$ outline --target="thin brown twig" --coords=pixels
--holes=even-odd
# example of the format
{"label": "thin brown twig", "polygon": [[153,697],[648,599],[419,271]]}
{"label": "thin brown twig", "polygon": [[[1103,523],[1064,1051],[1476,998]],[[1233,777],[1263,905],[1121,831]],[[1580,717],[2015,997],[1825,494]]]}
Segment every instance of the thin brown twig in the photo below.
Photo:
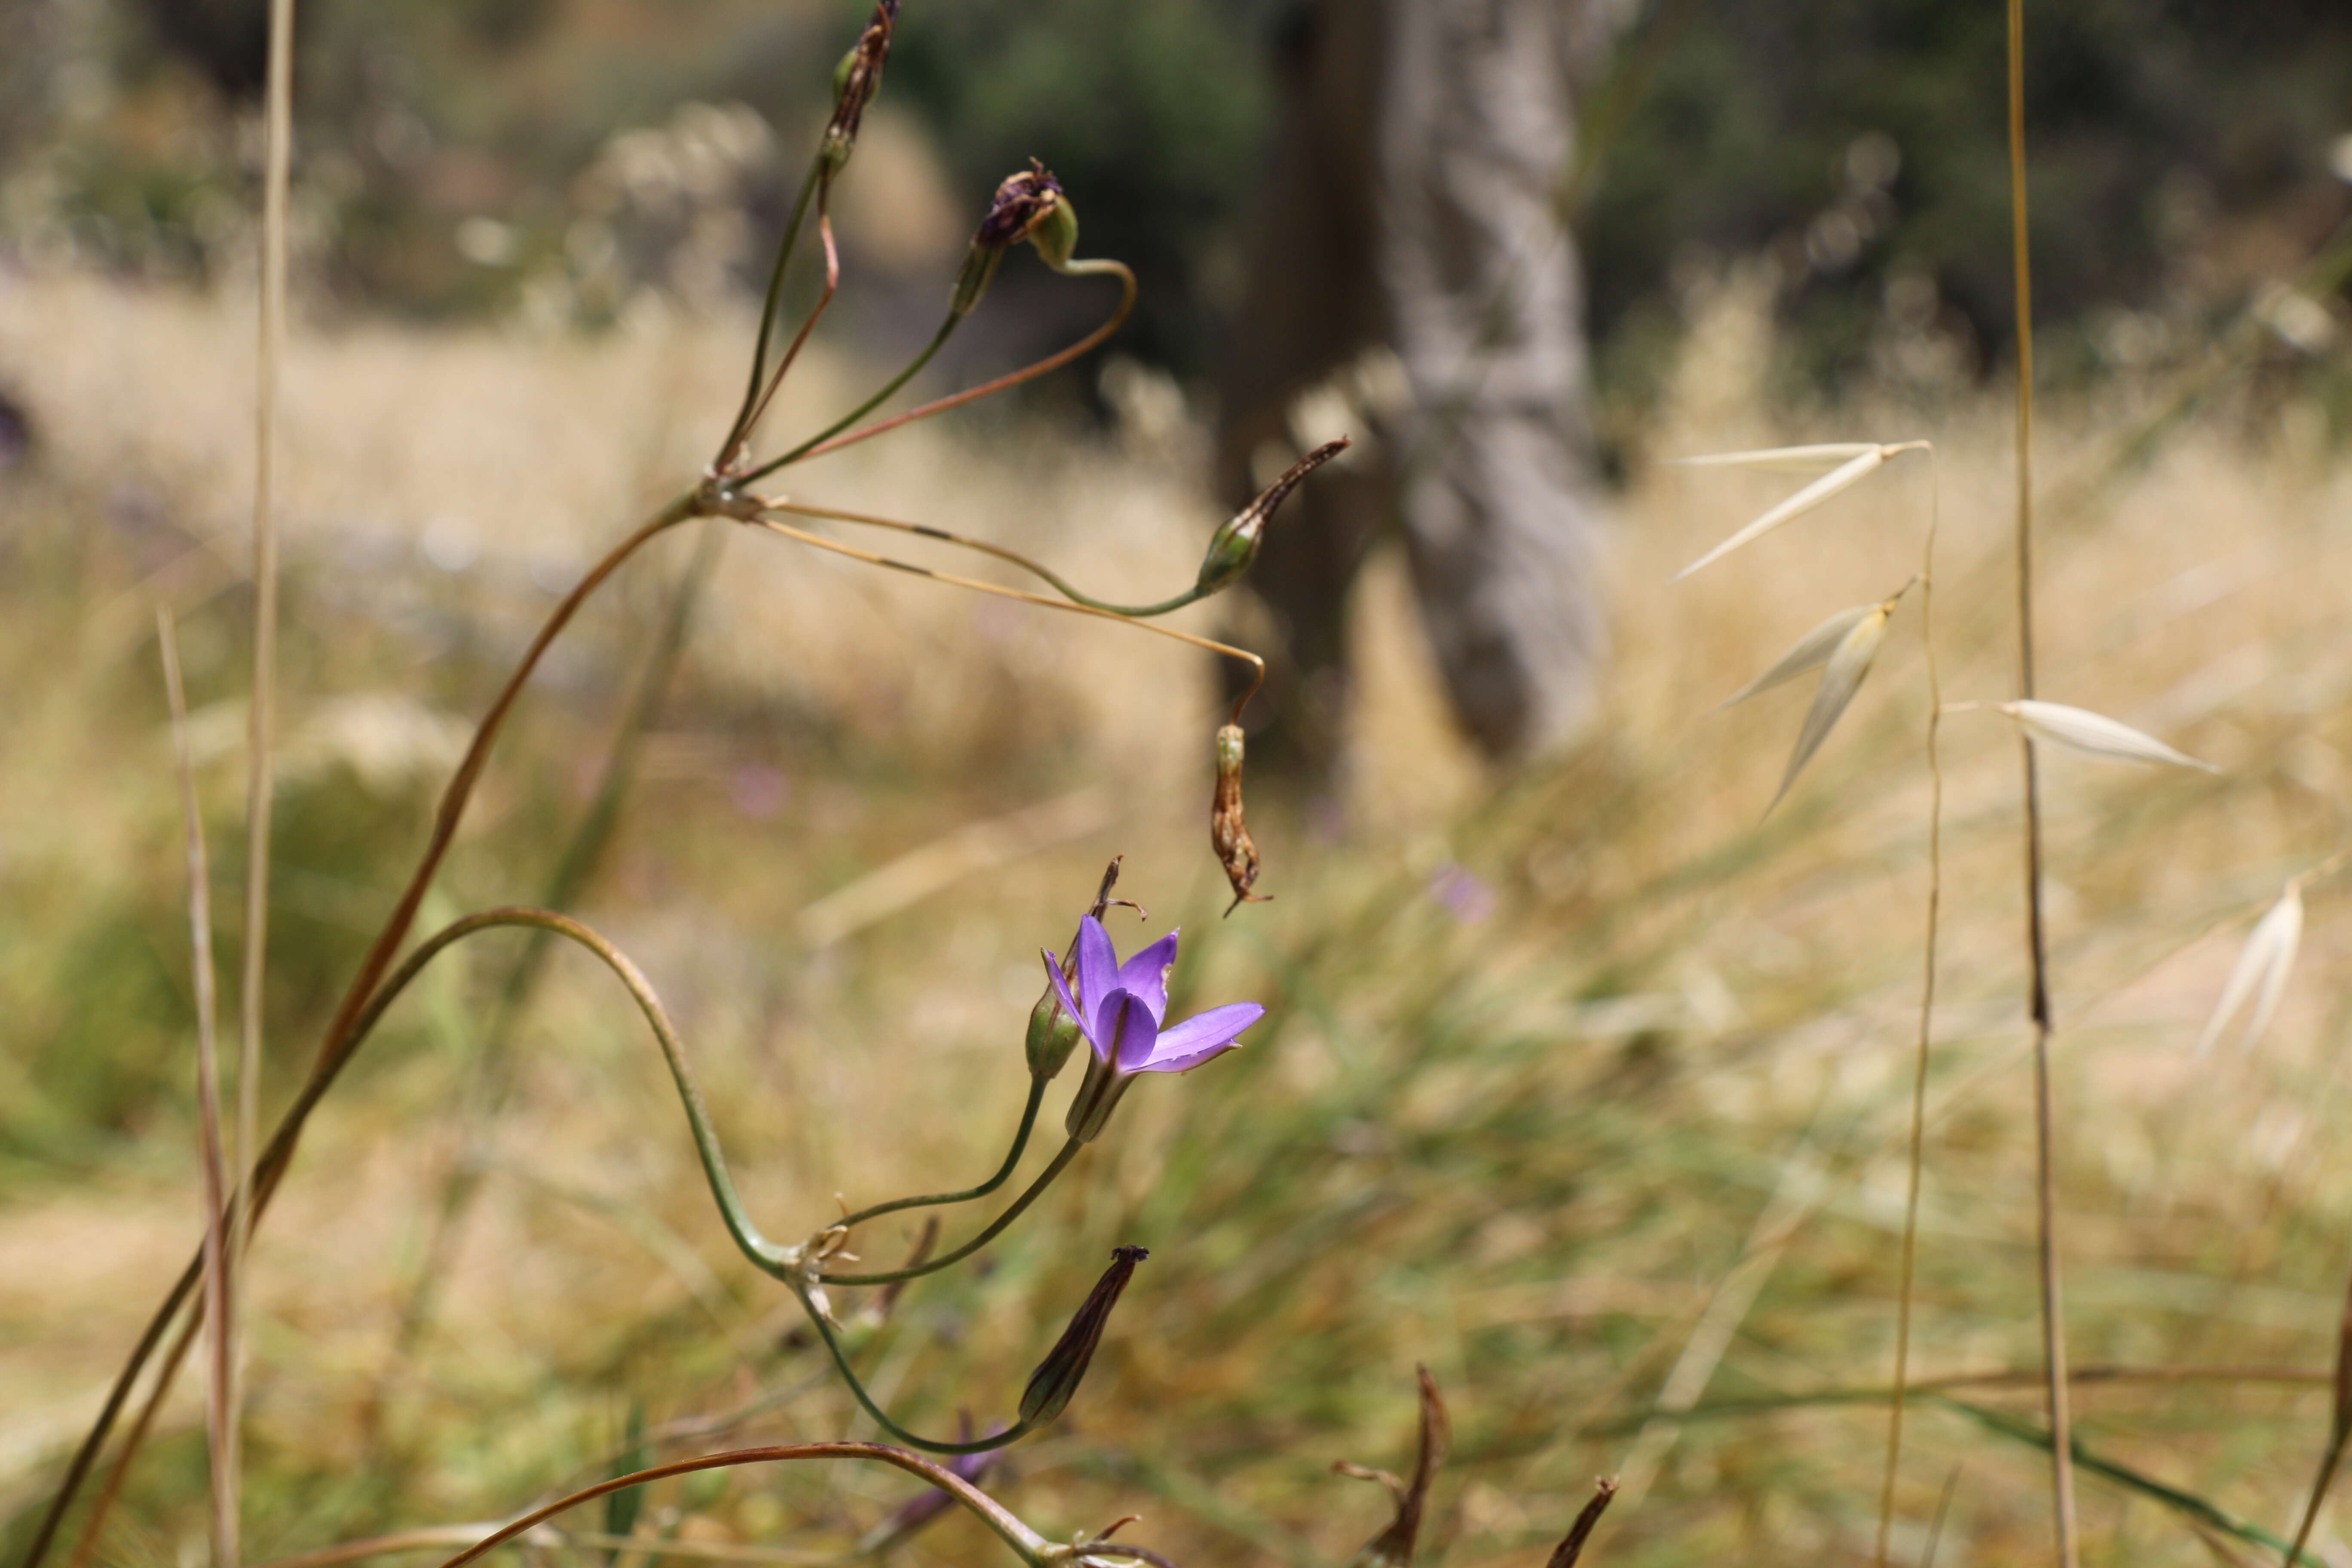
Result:
{"label": "thin brown twig", "polygon": [[748,483],[791,463],[821,457],[905,426],[1000,393],[1055,370],[1091,351],[1117,331],[1131,313],[1137,296],[1137,284],[1131,270],[1119,261],[1099,259],[1072,262],[1064,271],[1070,274],[1116,276],[1122,284],[1122,299],[1111,316],[1086,337],[1052,355],[980,385],[948,395],[900,414],[793,451],[741,476]]}
{"label": "thin brown twig", "polygon": [[[403,894],[349,985],[296,1100],[283,1114],[239,1191],[250,1190],[252,1226],[257,1226],[290,1163],[307,1119],[354,1047],[355,1026],[410,930],[505,721],[546,650],[590,595],[643,544],[679,522],[702,513],[700,497],[690,492],[669,503],[599,561],[551,614],[483,721],[441,800],[428,844]],[[38,1568],[129,1399],[134,1384],[194,1291],[201,1273],[200,1256],[184,1268],[126,1362],[36,1529],[22,1568]],[[184,1332],[173,1349],[76,1547],[74,1563],[85,1563],[123,1476],[185,1355],[190,1334]]]}
{"label": "thin brown twig", "polygon": [[894,1465],[929,1482],[981,1518],[1009,1546],[1026,1562],[1039,1563],[1047,1545],[1044,1538],[986,1494],[948,1468],[908,1451],[869,1442],[834,1441],[763,1447],[703,1456],[635,1471],[583,1488],[507,1523],[443,1563],[440,1568],[459,1568],[562,1512],[614,1491],[683,1474],[751,1464],[828,1458],[864,1458]]}
{"label": "thin brown twig", "polygon": [[[2024,846],[2035,1105],[2037,1252],[2056,1542],[2060,1568],[2076,1568],[2078,1552],[2055,1184],[2055,1116],[2050,1064],[2052,1026],[2042,879],[2042,827],[2034,744],[2021,732],[2023,784]],[[2024,700],[2035,696],[2032,581],[2032,485],[2031,454],[2033,416],[2033,354],[2028,194],[2025,154],[2023,0],[2007,0],[2008,117],[2017,367],[2015,574],[2019,646],[2019,695]]]}
{"label": "thin brown twig", "polygon": [[817,226],[824,258],[824,279],[821,293],[794,335],[743,423],[735,443],[739,447],[749,442],[819,321],[835,299],[840,281],[840,260],[829,217],[830,177],[821,178],[817,196]]}

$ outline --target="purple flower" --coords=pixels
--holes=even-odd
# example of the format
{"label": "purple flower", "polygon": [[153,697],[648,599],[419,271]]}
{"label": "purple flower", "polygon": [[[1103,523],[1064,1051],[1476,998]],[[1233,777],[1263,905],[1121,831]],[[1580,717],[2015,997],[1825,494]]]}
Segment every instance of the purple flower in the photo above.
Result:
{"label": "purple flower", "polygon": [[1179,933],[1173,931],[1121,963],[1101,922],[1089,916],[1082,918],[1076,943],[1076,995],[1062,977],[1060,963],[1050,951],[1042,952],[1047,972],[1061,1002],[1093,1048],[1085,1079],[1071,1105],[1066,1124],[1071,1137],[1088,1142],[1098,1134],[1129,1081],[1139,1073],[1185,1072],[1236,1047],[1238,1036],[1262,1017],[1266,1009],[1252,1002],[1217,1006],[1164,1029],[1168,978],[1175,961]]}

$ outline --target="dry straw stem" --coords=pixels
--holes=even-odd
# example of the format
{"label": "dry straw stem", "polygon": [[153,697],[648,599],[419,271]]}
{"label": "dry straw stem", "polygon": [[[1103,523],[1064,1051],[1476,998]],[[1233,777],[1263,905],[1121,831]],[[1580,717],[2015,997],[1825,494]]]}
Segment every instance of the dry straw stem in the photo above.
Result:
{"label": "dry straw stem", "polygon": [[[2028,1007],[2033,1043],[2038,1276],[2045,1365],[2055,1544],[2061,1568],[2077,1568],[2078,1548],[2073,1468],[2074,1447],[2067,1381],[2055,1182],[2055,1111],[2050,1069],[2051,1010],[2047,934],[2042,886],[2042,837],[2036,756],[2031,742],[2021,742],[2024,886],[2030,976]],[[2035,698],[2032,439],[2033,426],[2033,352],[2028,190],[2025,152],[2023,0],[2008,0],[2006,20],[2007,105],[2016,374],[2014,575],[2018,647],[2018,698],[2028,701]]]}
{"label": "dry straw stem", "polygon": [[[1924,921],[1921,989],[1915,1043],[1907,1147],[1906,1199],[1898,1261],[1898,1290],[1894,1380],[1874,1559],[1874,1568],[1885,1568],[1891,1542],[1907,1395],[1927,1122],[1927,1094],[1937,986],[1943,873],[1942,831],[1944,781],[1940,754],[1942,683],[1934,638],[1934,566],[1940,520],[1940,478],[1932,444],[1928,447],[1929,503],[1918,582],[1921,592],[1921,637],[1927,690],[1925,748],[1930,787],[1927,829],[1927,881]],[[1939,1504],[1935,1534],[1940,1534],[1943,1504]],[[1951,1484],[1948,1479],[1943,1503],[1949,1501]]]}
{"label": "dry straw stem", "polygon": [[2139,731],[2113,719],[2078,707],[2028,699],[1995,704],[1994,710],[2012,719],[2030,737],[2087,755],[2110,760],[2182,766],[2212,773],[2222,772],[2218,766],[2188,755]]}
{"label": "dry straw stem", "polygon": [[2300,878],[2289,880],[2279,898],[2253,926],[2197,1044],[2196,1057],[2204,1058],[2250,996],[2254,1004],[2238,1042],[2241,1051],[2251,1049],[2266,1028],[2280,1001],[2296,957],[2305,922]]}
{"label": "dry straw stem", "polygon": [[[618,544],[589,571],[551,613],[479,725],[465,757],[443,794],[428,844],[397,903],[347,989],[302,1085],[237,1191],[250,1194],[252,1223],[258,1224],[291,1162],[308,1119],[367,1033],[362,1024],[451,843],[499,733],[541,658],[590,595],[646,542],[697,513],[694,496],[675,500]],[[40,1563],[149,1362],[163,1348],[163,1364],[75,1547],[74,1563],[88,1562],[103,1521],[192,1342],[197,1319],[189,1319],[166,1350],[163,1343],[195,1289],[201,1272],[201,1254],[184,1266],[128,1358],[43,1515],[24,1560],[26,1568]]]}
{"label": "dry straw stem", "polygon": [[[241,1171],[257,1145],[273,818],[273,770],[278,598],[276,505],[280,367],[287,326],[288,213],[290,175],[293,0],[270,0],[265,120],[266,160],[256,417],[256,490],[253,568],[255,586],[252,696],[249,713],[246,881],[234,1164]],[[239,1558],[237,1514],[241,1507],[242,1264],[253,1215],[250,1185],[239,1183],[228,1214],[224,1291],[215,1331],[226,1384],[224,1449],[214,1460],[228,1476],[224,1497],[231,1517],[215,1524],[215,1568],[236,1568]]]}
{"label": "dry straw stem", "polygon": [[230,1457],[235,1443],[231,1347],[226,1327],[234,1321],[228,1307],[229,1282],[226,1157],[222,1141],[215,969],[207,859],[174,622],[168,605],[157,605],[157,630],[184,826],[192,973],[197,1042],[197,1082],[205,1223],[202,1258],[203,1292],[210,1331],[207,1339],[206,1422],[212,1517],[212,1548],[216,1563],[230,1563],[237,1554],[238,1498]]}
{"label": "dry straw stem", "polygon": [[1825,455],[1853,452],[1832,469],[1780,502],[1675,574],[1675,581],[1682,580],[1787,522],[1811,510],[1865,479],[1892,458],[1906,451],[1926,448],[1923,441],[1885,445],[1862,443],[1783,447],[1684,459],[1688,464],[1808,470],[1824,461]]}

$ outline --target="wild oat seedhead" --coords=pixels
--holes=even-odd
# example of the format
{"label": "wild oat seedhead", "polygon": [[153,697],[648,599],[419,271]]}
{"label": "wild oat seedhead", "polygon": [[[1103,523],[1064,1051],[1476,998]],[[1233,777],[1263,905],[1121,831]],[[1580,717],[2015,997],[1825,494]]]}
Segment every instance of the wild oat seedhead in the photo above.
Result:
{"label": "wild oat seedhead", "polygon": [[1728,709],[1824,664],[1859,623],[1877,611],[1877,605],[1864,605],[1832,615],[1796,643],[1768,669],[1719,705],[1718,710]]}
{"label": "wild oat seedhead", "polygon": [[[1902,447],[1864,444],[1837,467],[1771,508],[1675,574],[1678,582],[1797,517],[1814,509],[1865,479]],[[1822,452],[1822,447],[1800,447],[1730,455],[1748,466],[1764,466],[1764,459],[1790,460],[1789,454]]]}
{"label": "wild oat seedhead", "polygon": [[2305,922],[2300,879],[2290,881],[2277,900],[2252,929],[2196,1047],[2195,1057],[2203,1058],[2250,997],[2254,1004],[2238,1040],[2241,1051],[2250,1050],[2265,1030],[2282,997],[2297,954]]}
{"label": "wild oat seedhead", "polygon": [[1995,710],[2012,718],[2032,738],[2084,754],[2107,760],[2181,766],[2216,774],[2222,771],[2219,767],[2186,754],[2145,733],[2111,718],[2084,709],[2037,700],[2020,700],[1992,705]]}
{"label": "wild oat seedhead", "polygon": [[1767,812],[1780,800],[1853,700],[1868,672],[1891,616],[1893,600],[1870,610],[1848,629],[1831,653],[1780,784]]}

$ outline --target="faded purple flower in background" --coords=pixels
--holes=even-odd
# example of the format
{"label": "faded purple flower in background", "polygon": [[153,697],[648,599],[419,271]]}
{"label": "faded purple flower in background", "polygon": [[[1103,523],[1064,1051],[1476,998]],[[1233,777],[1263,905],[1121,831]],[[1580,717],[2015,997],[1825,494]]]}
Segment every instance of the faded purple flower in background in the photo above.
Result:
{"label": "faded purple flower in background", "polygon": [[1086,1076],[1065,1121],[1071,1137],[1089,1142],[1100,1131],[1128,1084],[1137,1074],[1184,1072],[1234,1047],[1238,1035],[1263,1017],[1266,1009],[1252,1002],[1214,1007],[1165,1029],[1167,982],[1177,954],[1178,933],[1173,931],[1120,964],[1111,941],[1097,919],[1083,917],[1076,939],[1076,996],[1062,977],[1059,960],[1049,951],[1042,952],[1049,977],[1062,1003],[1092,1047]]}
{"label": "faded purple flower in background", "polygon": [[1440,867],[1429,879],[1429,890],[1433,898],[1464,923],[1472,924],[1484,921],[1494,912],[1496,900],[1493,889],[1483,879],[1458,864],[1450,861]]}

